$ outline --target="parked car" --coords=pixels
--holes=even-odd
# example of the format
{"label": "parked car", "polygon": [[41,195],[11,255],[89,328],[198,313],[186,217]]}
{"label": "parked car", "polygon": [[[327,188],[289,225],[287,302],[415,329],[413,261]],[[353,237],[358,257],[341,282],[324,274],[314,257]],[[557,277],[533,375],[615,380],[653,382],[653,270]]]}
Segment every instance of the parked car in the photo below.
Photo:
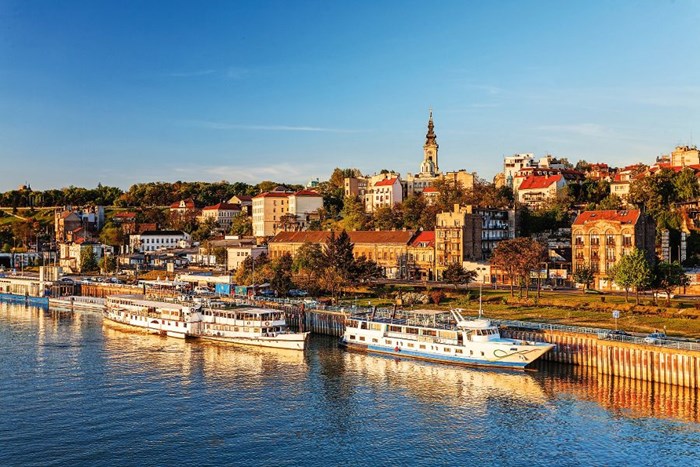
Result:
{"label": "parked car", "polygon": [[630,336],[632,335],[627,332],[622,330],[611,330],[605,334],[605,338],[609,339],[622,338],[626,336]]}
{"label": "parked car", "polygon": [[270,289],[265,289],[267,290],[262,290],[257,294],[264,297],[276,297],[276,293],[274,290]]}
{"label": "parked car", "polygon": [[586,289],[584,292],[584,293],[588,294],[592,294],[601,295],[605,293],[598,290],[592,289]]}
{"label": "parked car", "polygon": [[671,293],[669,297],[669,294],[666,292],[664,291],[654,292],[654,297],[658,299],[667,299],[671,298],[671,299],[675,297],[675,294]]}
{"label": "parked car", "polygon": [[289,290],[288,295],[291,297],[303,297],[308,296],[308,293],[306,291],[297,289],[291,289],[293,290]]}
{"label": "parked car", "polygon": [[667,339],[667,337],[665,333],[657,331],[648,335],[648,336],[644,338],[644,342],[648,344],[658,344],[662,343],[663,340]]}
{"label": "parked car", "polygon": [[557,289],[556,287],[548,284],[546,284],[541,286],[541,290],[544,290],[553,291]]}

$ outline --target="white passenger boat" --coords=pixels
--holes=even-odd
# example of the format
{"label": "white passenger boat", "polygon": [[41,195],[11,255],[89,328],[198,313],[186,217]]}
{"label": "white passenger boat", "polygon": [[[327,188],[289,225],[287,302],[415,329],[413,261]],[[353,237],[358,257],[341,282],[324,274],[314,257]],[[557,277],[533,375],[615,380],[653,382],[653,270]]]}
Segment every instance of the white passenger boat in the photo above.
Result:
{"label": "white passenger boat", "polygon": [[142,295],[113,295],[106,298],[105,302],[104,319],[110,322],[141,330],[149,333],[181,338],[196,337],[201,320],[200,305],[188,305],[180,303],[150,300]]}
{"label": "white passenger boat", "polygon": [[501,337],[498,328],[486,319],[464,319],[461,309],[454,309],[450,311],[453,320],[440,320],[446,313],[442,311],[428,310],[404,311],[403,316],[397,317],[394,313],[390,316],[371,313],[353,315],[346,321],[346,329],[340,341],[340,345],[352,349],[393,355],[403,357],[476,366],[490,366],[508,368],[525,368],[555,346],[551,344],[538,342],[531,342]]}
{"label": "white passenger boat", "polygon": [[202,310],[202,322],[200,328],[199,336],[205,339],[222,342],[283,349],[304,350],[308,338],[309,332],[293,332],[289,330],[282,311],[270,309],[244,307],[229,309],[206,308]]}

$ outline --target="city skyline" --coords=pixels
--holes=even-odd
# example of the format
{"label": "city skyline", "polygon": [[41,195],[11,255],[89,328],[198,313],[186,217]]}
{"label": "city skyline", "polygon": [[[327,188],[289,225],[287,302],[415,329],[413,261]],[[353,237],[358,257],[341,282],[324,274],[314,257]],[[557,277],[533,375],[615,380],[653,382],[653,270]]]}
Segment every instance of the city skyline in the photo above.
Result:
{"label": "city skyline", "polygon": [[8,191],[27,181],[36,189],[104,184],[125,188],[137,182],[182,180],[303,183],[313,178],[327,179],[334,167],[354,167],[368,174],[384,169],[416,173],[420,165],[429,107],[433,109],[442,170],[465,169],[489,180],[502,169],[503,156],[524,152],[620,165],[650,161],[679,144],[694,144],[700,98],[698,51],[688,36],[700,18],[700,4],[693,2],[580,5],[549,2],[485,4],[442,3],[434,7],[418,2],[389,2],[361,4],[287,3],[178,5],[169,10],[139,3],[101,4],[74,1],[68,9],[49,2],[1,2],[0,23],[5,33],[0,45],[0,141],[4,165],[0,175],[0,191]]}

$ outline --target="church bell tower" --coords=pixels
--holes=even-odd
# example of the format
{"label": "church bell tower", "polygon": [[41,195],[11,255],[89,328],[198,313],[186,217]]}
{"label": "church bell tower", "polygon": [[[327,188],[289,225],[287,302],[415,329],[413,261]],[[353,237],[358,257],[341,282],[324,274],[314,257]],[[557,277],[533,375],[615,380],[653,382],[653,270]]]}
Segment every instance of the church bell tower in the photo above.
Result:
{"label": "church bell tower", "polygon": [[432,112],[432,108],[430,111],[428,126],[428,132],[426,135],[426,142],[423,147],[424,151],[424,159],[421,165],[420,173],[431,176],[435,176],[439,173],[438,160],[438,150],[439,146],[436,141],[436,136],[434,132],[434,126]]}

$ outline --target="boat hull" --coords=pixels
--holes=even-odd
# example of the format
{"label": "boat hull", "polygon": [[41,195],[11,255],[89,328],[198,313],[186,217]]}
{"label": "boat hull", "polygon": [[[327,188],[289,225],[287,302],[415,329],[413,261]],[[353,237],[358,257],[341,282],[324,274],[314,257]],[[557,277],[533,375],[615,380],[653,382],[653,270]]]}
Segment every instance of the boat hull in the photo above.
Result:
{"label": "boat hull", "polygon": [[202,339],[218,342],[240,345],[263,347],[293,350],[304,350],[308,339],[308,333],[303,333],[303,335],[292,335],[296,338],[285,339],[281,337],[236,337],[220,336],[200,335]]}
{"label": "boat hull", "polygon": [[185,332],[179,332],[152,326],[148,323],[144,326],[139,323],[129,322],[125,322],[112,316],[107,313],[103,314],[103,322],[121,329],[148,334],[164,336],[184,339],[192,336],[187,335]]}
{"label": "boat hull", "polygon": [[388,355],[398,358],[408,358],[441,363],[445,363],[476,367],[486,367],[516,369],[522,370],[532,363],[552,347],[542,347],[541,349],[529,351],[529,356],[522,355],[514,359],[495,359],[473,358],[463,356],[445,355],[406,348],[406,346],[396,347],[354,343],[341,339],[339,345],[350,350]]}

